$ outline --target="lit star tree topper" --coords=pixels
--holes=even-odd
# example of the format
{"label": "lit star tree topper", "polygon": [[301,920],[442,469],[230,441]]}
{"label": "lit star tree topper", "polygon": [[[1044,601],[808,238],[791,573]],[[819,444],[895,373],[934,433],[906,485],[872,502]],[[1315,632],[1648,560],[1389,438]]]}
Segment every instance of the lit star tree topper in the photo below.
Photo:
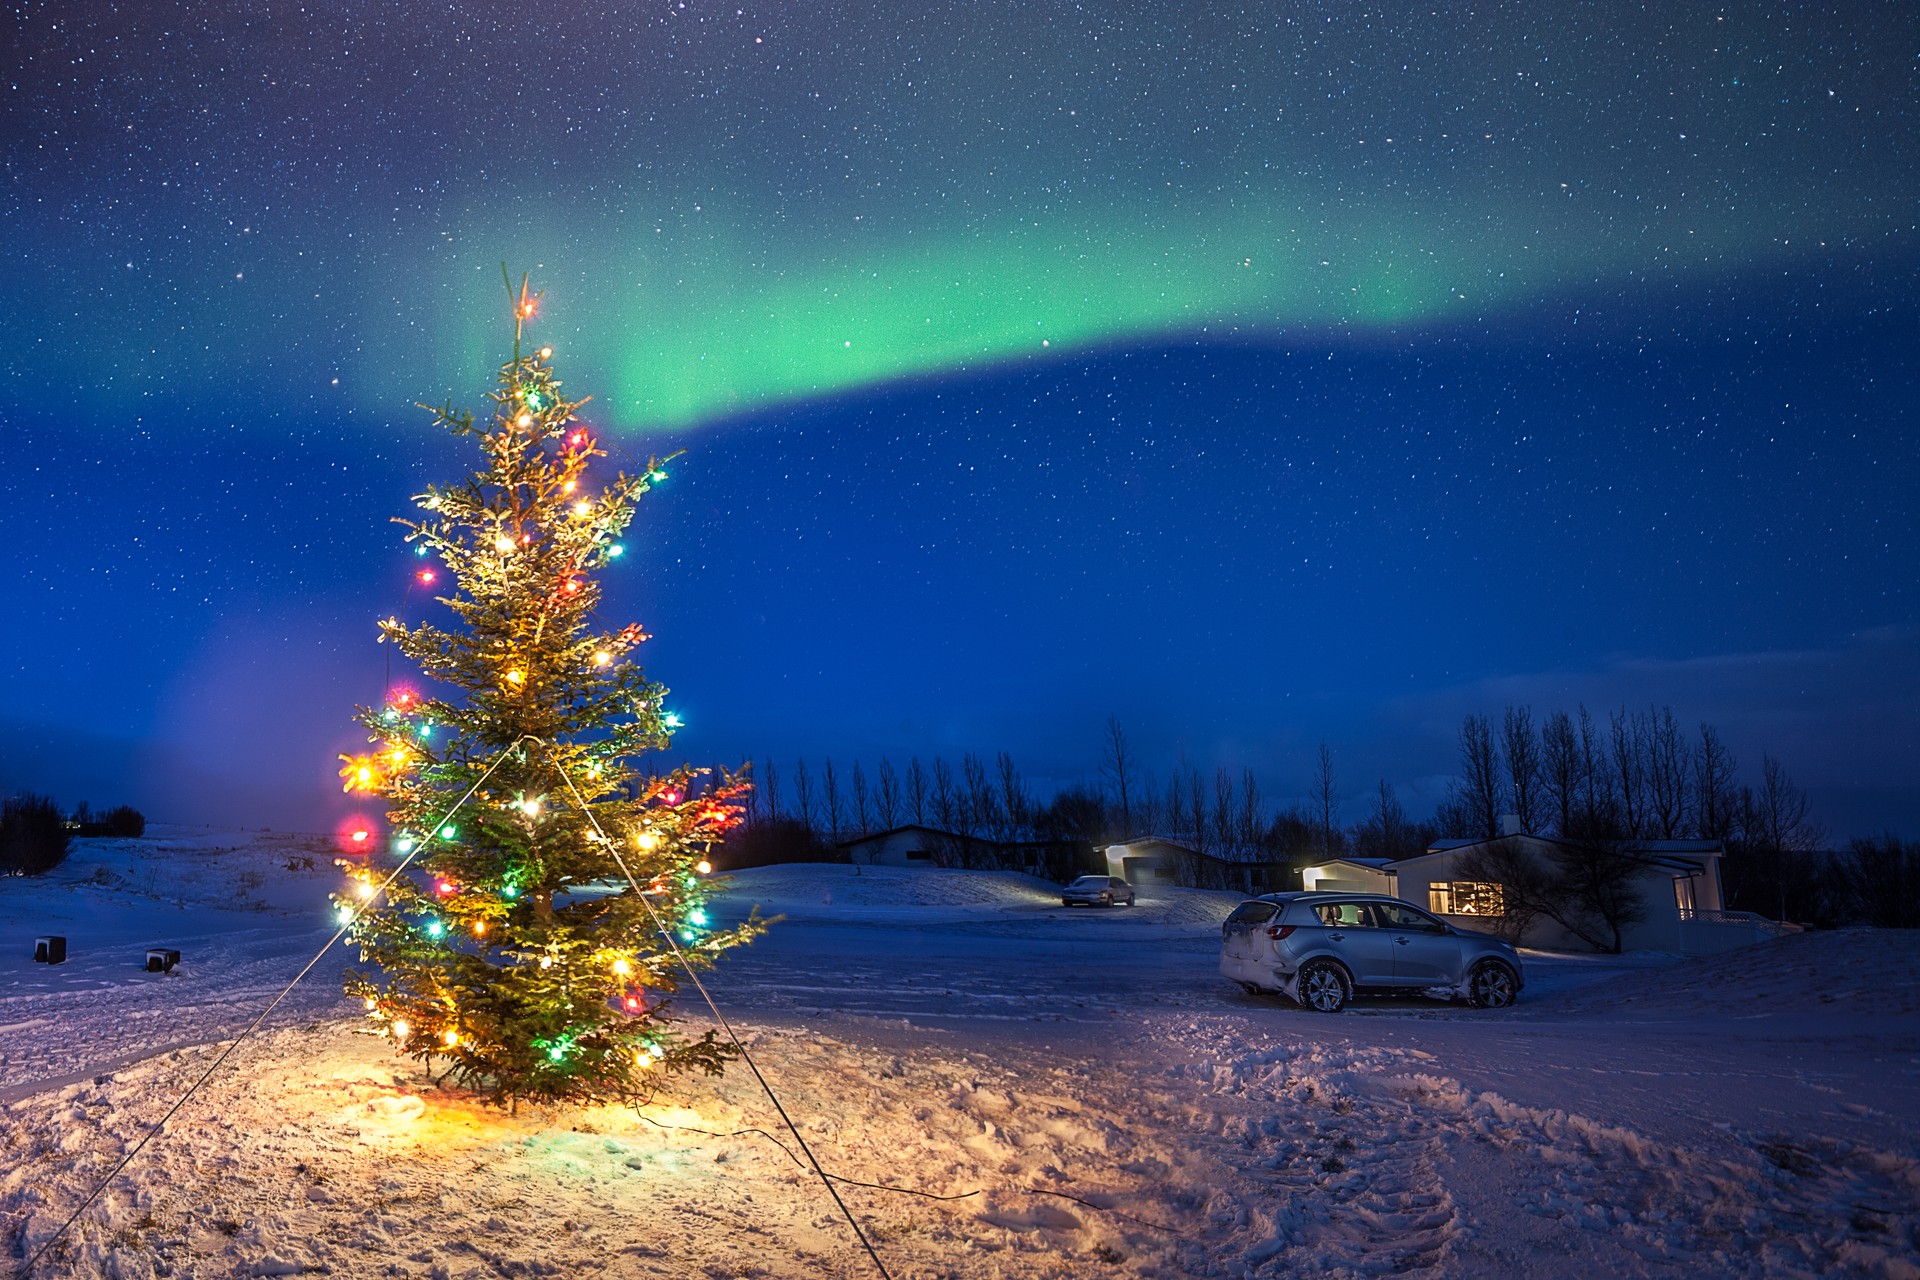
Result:
{"label": "lit star tree topper", "polygon": [[448,1062],[451,1076],[497,1101],[625,1101],[650,1093],[660,1075],[694,1068],[717,1073],[735,1050],[710,1031],[697,1038],[680,1033],[668,1012],[687,963],[697,968],[764,931],[759,918],[717,929],[708,915],[709,851],[738,817],[744,780],[684,766],[664,775],[639,772],[636,756],[666,749],[678,720],[634,660],[642,629],[600,624],[598,573],[624,561],[621,539],[638,499],[665,474],[658,458],[637,474],[592,475],[604,453],[553,375],[548,348],[523,355],[524,330],[539,302],[522,281],[515,304],[515,356],[500,372],[489,423],[446,405],[433,411],[438,426],[479,446],[485,464],[464,483],[418,494],[421,519],[399,519],[415,549],[438,558],[448,626],[385,619],[379,629],[427,682],[424,692],[395,687],[382,707],[359,709],[375,748],[343,759],[346,787],[385,797],[392,834],[387,859],[344,860],[353,882],[334,900],[365,967],[349,972],[345,985],[402,1053]]}

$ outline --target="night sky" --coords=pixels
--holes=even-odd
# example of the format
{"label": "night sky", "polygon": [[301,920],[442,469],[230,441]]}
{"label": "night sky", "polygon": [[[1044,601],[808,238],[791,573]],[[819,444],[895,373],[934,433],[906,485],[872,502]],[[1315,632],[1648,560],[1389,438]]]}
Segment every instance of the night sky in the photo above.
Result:
{"label": "night sky", "polygon": [[0,247],[10,319],[0,366],[0,788],[140,807],[156,819],[319,827],[341,812],[333,754],[363,741],[348,716],[385,684],[375,618],[425,609],[394,525],[422,484],[463,476],[471,459],[413,404],[451,398],[477,408],[511,345],[501,261],[546,293],[534,331],[594,424],[631,455],[688,450],[642,507],[607,610],[655,633],[643,656],[687,722],[676,755],[821,760],[1010,751],[1040,791],[1097,773],[1104,721],[1117,714],[1148,766],[1252,766],[1272,802],[1303,795],[1316,743],[1333,746],[1350,821],[1383,775],[1417,814],[1440,798],[1464,712],[1660,704],[1720,726],[1751,780],[1765,751],[1780,755],[1836,836],[1920,827],[1920,454],[1915,445],[1920,238],[1920,11],[1910,4],[1363,4],[887,3],[220,4],[12,5],[0,109]]}

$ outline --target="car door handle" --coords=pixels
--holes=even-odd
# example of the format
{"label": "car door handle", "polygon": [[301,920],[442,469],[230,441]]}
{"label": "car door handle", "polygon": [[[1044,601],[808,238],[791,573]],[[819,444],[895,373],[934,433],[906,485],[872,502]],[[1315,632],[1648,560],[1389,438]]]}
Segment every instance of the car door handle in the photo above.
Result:
{"label": "car door handle", "polygon": [[1327,935],[1328,941],[1337,942],[1344,941],[1345,934],[1336,932]]}
{"label": "car door handle", "polygon": [[1394,941],[1400,945],[1408,945],[1410,940],[1406,937],[1396,937]]}

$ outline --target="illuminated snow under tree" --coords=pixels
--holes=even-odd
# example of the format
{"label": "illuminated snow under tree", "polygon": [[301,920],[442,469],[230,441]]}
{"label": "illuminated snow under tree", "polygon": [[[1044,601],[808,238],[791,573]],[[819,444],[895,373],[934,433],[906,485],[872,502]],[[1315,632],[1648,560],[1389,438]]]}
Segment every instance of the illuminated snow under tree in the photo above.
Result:
{"label": "illuminated snow under tree", "polygon": [[698,967],[764,931],[757,917],[729,930],[711,929],[706,906],[709,850],[737,819],[745,781],[683,766],[664,776],[642,775],[632,763],[639,753],[665,749],[678,722],[633,658],[646,635],[637,625],[602,626],[596,573],[624,562],[620,540],[640,496],[665,475],[657,458],[638,474],[589,477],[593,462],[606,456],[553,375],[550,348],[522,355],[522,334],[538,303],[522,283],[515,306],[515,358],[501,369],[490,423],[446,405],[434,411],[437,425],[480,446],[485,465],[462,485],[429,488],[415,499],[424,517],[400,521],[421,562],[418,581],[436,583],[435,557],[452,584],[441,600],[457,621],[447,627],[385,619],[380,631],[439,693],[393,687],[383,707],[359,709],[376,749],[343,759],[346,787],[383,796],[393,832],[387,860],[344,861],[354,883],[334,899],[368,971],[349,971],[345,986],[404,1054],[447,1061],[451,1077],[499,1101],[617,1101],[649,1093],[660,1074],[695,1069],[718,1073],[736,1050],[710,1031],[695,1039],[676,1032],[667,1015],[685,960]]}

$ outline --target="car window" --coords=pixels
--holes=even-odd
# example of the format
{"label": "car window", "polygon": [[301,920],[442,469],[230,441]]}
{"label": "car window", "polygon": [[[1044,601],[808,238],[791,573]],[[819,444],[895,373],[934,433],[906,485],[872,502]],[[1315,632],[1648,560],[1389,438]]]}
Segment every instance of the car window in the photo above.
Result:
{"label": "car window", "polygon": [[1124,880],[1119,878],[1109,878],[1109,887],[1117,889],[1126,888],[1128,883]]}
{"label": "car window", "polygon": [[1413,908],[1389,904],[1375,904],[1375,909],[1383,919],[1384,927],[1404,930],[1435,933],[1444,932],[1444,926],[1438,921]]}
{"label": "car window", "polygon": [[1245,902],[1235,909],[1225,922],[1230,925],[1256,925],[1271,918],[1275,909],[1272,904],[1260,902]]}
{"label": "car window", "polygon": [[1373,927],[1374,922],[1368,904],[1348,902],[1334,902],[1315,905],[1314,912],[1323,925],[1350,927]]}

